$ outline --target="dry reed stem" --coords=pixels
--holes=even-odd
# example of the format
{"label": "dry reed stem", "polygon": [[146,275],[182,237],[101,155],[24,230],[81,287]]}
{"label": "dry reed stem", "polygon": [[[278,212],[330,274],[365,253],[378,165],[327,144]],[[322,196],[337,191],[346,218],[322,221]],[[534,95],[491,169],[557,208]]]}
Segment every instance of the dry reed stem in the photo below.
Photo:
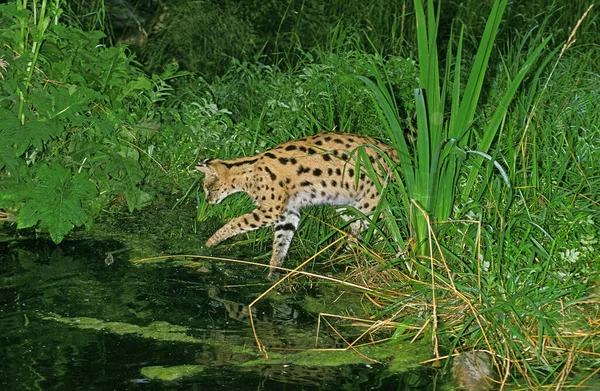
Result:
{"label": "dry reed stem", "polygon": [[[433,322],[432,339],[434,343],[434,353],[435,357],[439,357],[437,341],[438,318],[437,317],[437,300],[435,290],[437,285],[436,282],[433,258],[434,251],[433,246],[435,243],[435,248],[446,273],[449,282],[439,280],[446,289],[462,300],[469,308],[475,321],[478,325],[481,331],[483,337],[489,350],[493,351],[492,345],[486,333],[482,323],[485,319],[481,317],[479,313],[471,301],[461,292],[455,286],[453,275],[446,261],[440,244],[432,228],[428,215],[417,203],[413,201],[410,208],[414,205],[426,218],[427,223],[430,249],[430,255],[429,259],[430,263],[432,297],[432,301],[433,313],[432,311]],[[481,228],[478,224],[478,248],[477,252],[478,262],[478,284],[481,288],[480,274],[480,263],[479,263]],[[495,358],[495,354],[493,354],[495,367],[500,370],[499,365]],[[480,294],[478,302],[483,302]]]}
{"label": "dry reed stem", "polygon": [[574,357],[574,352],[575,346],[574,344],[569,352],[566,360],[556,380],[556,386],[555,390],[559,391],[558,390],[562,389],[566,382],[573,369],[574,363],[575,362]]}
{"label": "dry reed stem", "polygon": [[[339,238],[326,246],[303,262],[294,269],[290,271],[278,281],[271,286],[248,305],[250,314],[252,314],[252,306],[262,299],[262,298],[275,289],[285,281],[295,274],[306,274],[299,270],[312,261],[329,248],[334,246],[344,238]],[[250,320],[252,329],[259,351],[268,359],[268,354],[266,348],[262,343],[256,332],[256,328],[254,323],[253,316],[250,316]],[[330,280],[337,280],[332,278],[323,276],[314,275],[315,277]],[[366,288],[369,292],[372,289]],[[283,268],[277,268],[280,270]]]}
{"label": "dry reed stem", "polygon": [[[414,212],[412,208],[417,208],[424,217],[427,223],[430,260],[431,278],[432,306],[433,329],[431,335],[432,335],[433,353],[436,358],[439,358],[439,348],[437,336],[438,325],[437,310],[437,303],[435,287],[436,287],[435,280],[435,270],[433,260],[433,244],[431,239],[436,237],[432,229],[429,215],[416,201],[411,199],[411,202],[409,216],[412,218]],[[412,220],[410,226],[413,227]]]}
{"label": "dry reed stem", "polygon": [[[324,317],[323,318],[324,321],[333,331],[347,346],[344,350],[345,351],[346,350],[351,349],[360,356],[374,363],[378,363],[380,362],[376,360],[369,357],[357,350],[356,346],[355,346],[351,343],[349,343],[333,325]],[[330,349],[316,349],[319,350],[332,350]],[[341,350],[339,349],[332,349],[335,350]],[[319,322],[320,320],[322,318],[319,318]],[[319,323],[319,328],[320,326],[320,321]]]}
{"label": "dry reed stem", "polygon": [[[436,334],[437,326],[437,300],[435,292],[435,287],[441,288],[450,292],[462,301],[469,309],[473,316],[474,320],[478,325],[486,345],[493,355],[494,365],[500,374],[502,372],[500,364],[496,358],[496,355],[489,337],[485,330],[484,323],[487,324],[485,318],[481,316],[479,312],[471,300],[456,288],[454,281],[453,274],[450,270],[446,261],[440,244],[431,226],[429,218],[426,217],[428,226],[428,231],[430,247],[430,254],[434,255],[433,246],[435,243],[435,248],[448,278],[448,282],[441,280],[436,280],[433,263],[434,259],[432,255],[429,257],[432,279],[431,284],[432,288],[432,305],[434,310],[433,315],[434,317],[433,334]],[[481,223],[477,221],[465,220],[465,222],[477,223],[477,282],[480,292],[482,287],[481,278],[481,264],[480,260],[481,248]],[[476,301],[483,305],[483,299],[480,293]],[[417,204],[413,204],[426,216],[426,212]],[[438,345],[434,345],[434,356],[439,357],[435,349]],[[416,281],[415,282],[424,284],[422,282]]]}
{"label": "dry reed stem", "polygon": [[[330,277],[320,275],[299,270],[320,255],[325,251],[336,244],[344,238],[339,238],[306,260],[294,269],[290,269],[279,267],[277,269],[289,272],[284,277],[272,285],[248,305],[248,311],[252,315],[252,306],[286,280],[295,275],[303,275],[325,280],[362,290],[368,292],[373,292],[372,289],[364,286]],[[241,260],[227,258],[197,255],[167,255],[162,256],[143,258],[135,261],[136,264],[155,260],[174,258],[194,258],[212,261],[218,261],[243,264],[270,268],[270,265],[259,263]],[[249,317],[253,333],[259,351],[267,360],[269,357],[265,346],[260,340],[256,331],[256,327],[254,321],[253,316]]]}
{"label": "dry reed stem", "polygon": [[[261,267],[266,268],[271,268],[268,264],[221,257],[209,256],[190,254],[177,254],[173,255],[167,255],[143,258],[133,262],[136,264],[158,260],[173,258],[195,258],[210,261],[214,261],[236,263]],[[289,273],[293,272],[294,274],[317,278],[333,282],[368,292],[374,292],[374,290],[368,287],[335,278],[298,270],[297,269],[290,269],[282,267],[277,267],[278,270],[285,271]],[[315,256],[320,254],[320,252],[309,259],[312,260]],[[301,266],[306,264],[308,260],[301,265]]]}
{"label": "dry reed stem", "polygon": [[583,387],[584,384],[589,380],[596,375],[600,373],[600,367],[598,368],[588,376],[581,381],[581,382],[576,385],[576,387]]}
{"label": "dry reed stem", "polygon": [[[333,326],[327,319],[327,317],[347,320],[355,322],[352,326],[361,327],[366,327],[366,330],[361,334],[352,342],[348,343],[344,337],[341,337],[348,346],[347,348],[353,348],[351,347],[371,345],[379,342],[380,341],[371,340],[370,342],[364,343],[361,345],[357,343],[367,334],[371,334],[385,328],[396,328],[401,324],[399,323],[388,320],[376,320],[376,321],[333,314],[324,313],[320,313],[319,317],[317,333],[317,343],[320,326],[320,320],[322,317],[328,325],[333,328]],[[333,330],[339,335],[336,330]]]}

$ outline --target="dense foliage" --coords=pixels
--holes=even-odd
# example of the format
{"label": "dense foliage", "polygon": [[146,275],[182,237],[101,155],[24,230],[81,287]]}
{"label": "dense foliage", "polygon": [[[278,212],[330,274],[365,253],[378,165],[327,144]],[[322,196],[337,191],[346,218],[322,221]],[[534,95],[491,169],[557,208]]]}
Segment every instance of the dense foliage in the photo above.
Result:
{"label": "dense foliage", "polygon": [[119,194],[124,194],[130,211],[142,206],[150,198],[138,187],[146,175],[140,165],[140,149],[130,142],[139,137],[140,130],[134,126],[155,110],[151,107],[158,101],[161,86],[132,65],[124,47],[104,47],[98,43],[104,34],[98,31],[89,33],[56,23],[60,10],[50,7],[35,15],[18,2],[0,5],[0,20],[4,45],[0,49],[4,65],[2,71],[0,119],[0,167],[1,183],[0,206],[6,210],[18,210],[18,227],[23,228],[36,226],[48,232],[57,243],[76,226],[90,225],[105,202]]}
{"label": "dense foliage", "polygon": [[[351,261],[346,253],[328,252],[334,268],[351,271],[347,277],[371,284],[381,293],[370,299],[381,304],[380,316],[403,324],[397,330],[426,330],[433,340],[435,355],[478,348],[493,352],[505,380],[536,387],[543,384],[566,385],[574,366],[597,365],[600,264],[598,245],[600,217],[600,100],[598,11],[584,2],[555,3],[547,13],[547,2],[469,2],[440,4],[405,1],[177,1],[157,7],[109,8],[111,2],[33,2],[20,0],[0,5],[0,220],[49,234],[57,244],[75,227],[90,226],[96,218],[113,213],[130,213],[154,203],[198,202],[198,221],[217,215],[228,219],[247,207],[247,198],[237,197],[209,210],[196,190],[199,177],[189,174],[197,158],[250,156],[285,141],[324,129],[371,134],[393,143],[403,160],[393,174],[398,181],[381,186],[385,196],[376,214],[386,217],[373,223]],[[336,234],[318,218],[328,209],[312,209],[299,231],[297,255],[313,255]],[[268,250],[267,230],[250,237]],[[121,23],[125,13],[137,21],[137,28]],[[97,13],[89,13],[89,3],[98,5]]]}

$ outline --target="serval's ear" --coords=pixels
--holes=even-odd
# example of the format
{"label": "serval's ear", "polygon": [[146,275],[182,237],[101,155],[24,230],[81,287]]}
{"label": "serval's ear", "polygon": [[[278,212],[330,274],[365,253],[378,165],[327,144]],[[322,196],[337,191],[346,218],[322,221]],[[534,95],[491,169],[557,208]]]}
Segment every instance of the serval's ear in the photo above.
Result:
{"label": "serval's ear", "polygon": [[216,172],[212,166],[210,165],[210,161],[211,160],[207,159],[205,160],[199,161],[197,165],[195,167],[196,170],[203,173],[208,177],[216,177]]}

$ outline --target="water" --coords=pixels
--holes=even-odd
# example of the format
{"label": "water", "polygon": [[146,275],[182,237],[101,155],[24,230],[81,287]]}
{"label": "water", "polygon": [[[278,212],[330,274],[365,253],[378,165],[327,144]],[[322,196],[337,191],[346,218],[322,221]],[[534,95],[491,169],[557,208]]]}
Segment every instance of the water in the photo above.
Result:
{"label": "water", "polygon": [[[274,390],[425,390],[438,389],[436,373],[414,365],[400,374],[387,371],[386,366],[366,361],[352,352],[337,365],[317,363],[318,357],[294,350],[314,346],[316,327],[315,315],[304,312],[297,302],[307,292],[290,295],[275,294],[258,302],[254,313],[258,334],[271,356],[269,362],[258,352],[249,321],[247,304],[267,288],[260,274],[240,265],[182,265],[169,260],[153,263],[133,263],[144,251],[134,248],[131,241],[82,239],[66,240],[58,246],[46,239],[26,238],[0,237],[0,389],[5,390]],[[321,330],[320,346],[344,346],[333,333]],[[168,243],[147,237],[156,247],[169,248]],[[327,362],[330,352],[316,353]],[[344,356],[335,352],[330,357]]]}

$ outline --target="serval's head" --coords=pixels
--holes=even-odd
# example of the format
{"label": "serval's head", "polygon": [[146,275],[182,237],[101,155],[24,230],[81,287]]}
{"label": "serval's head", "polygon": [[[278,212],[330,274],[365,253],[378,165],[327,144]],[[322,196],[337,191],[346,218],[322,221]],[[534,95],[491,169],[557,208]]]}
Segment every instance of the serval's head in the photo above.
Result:
{"label": "serval's head", "polygon": [[229,168],[225,165],[217,160],[205,160],[199,161],[195,169],[205,174],[204,183],[203,187],[205,192],[206,200],[211,204],[218,204],[229,195],[241,191],[237,189],[232,182],[229,173]]}

